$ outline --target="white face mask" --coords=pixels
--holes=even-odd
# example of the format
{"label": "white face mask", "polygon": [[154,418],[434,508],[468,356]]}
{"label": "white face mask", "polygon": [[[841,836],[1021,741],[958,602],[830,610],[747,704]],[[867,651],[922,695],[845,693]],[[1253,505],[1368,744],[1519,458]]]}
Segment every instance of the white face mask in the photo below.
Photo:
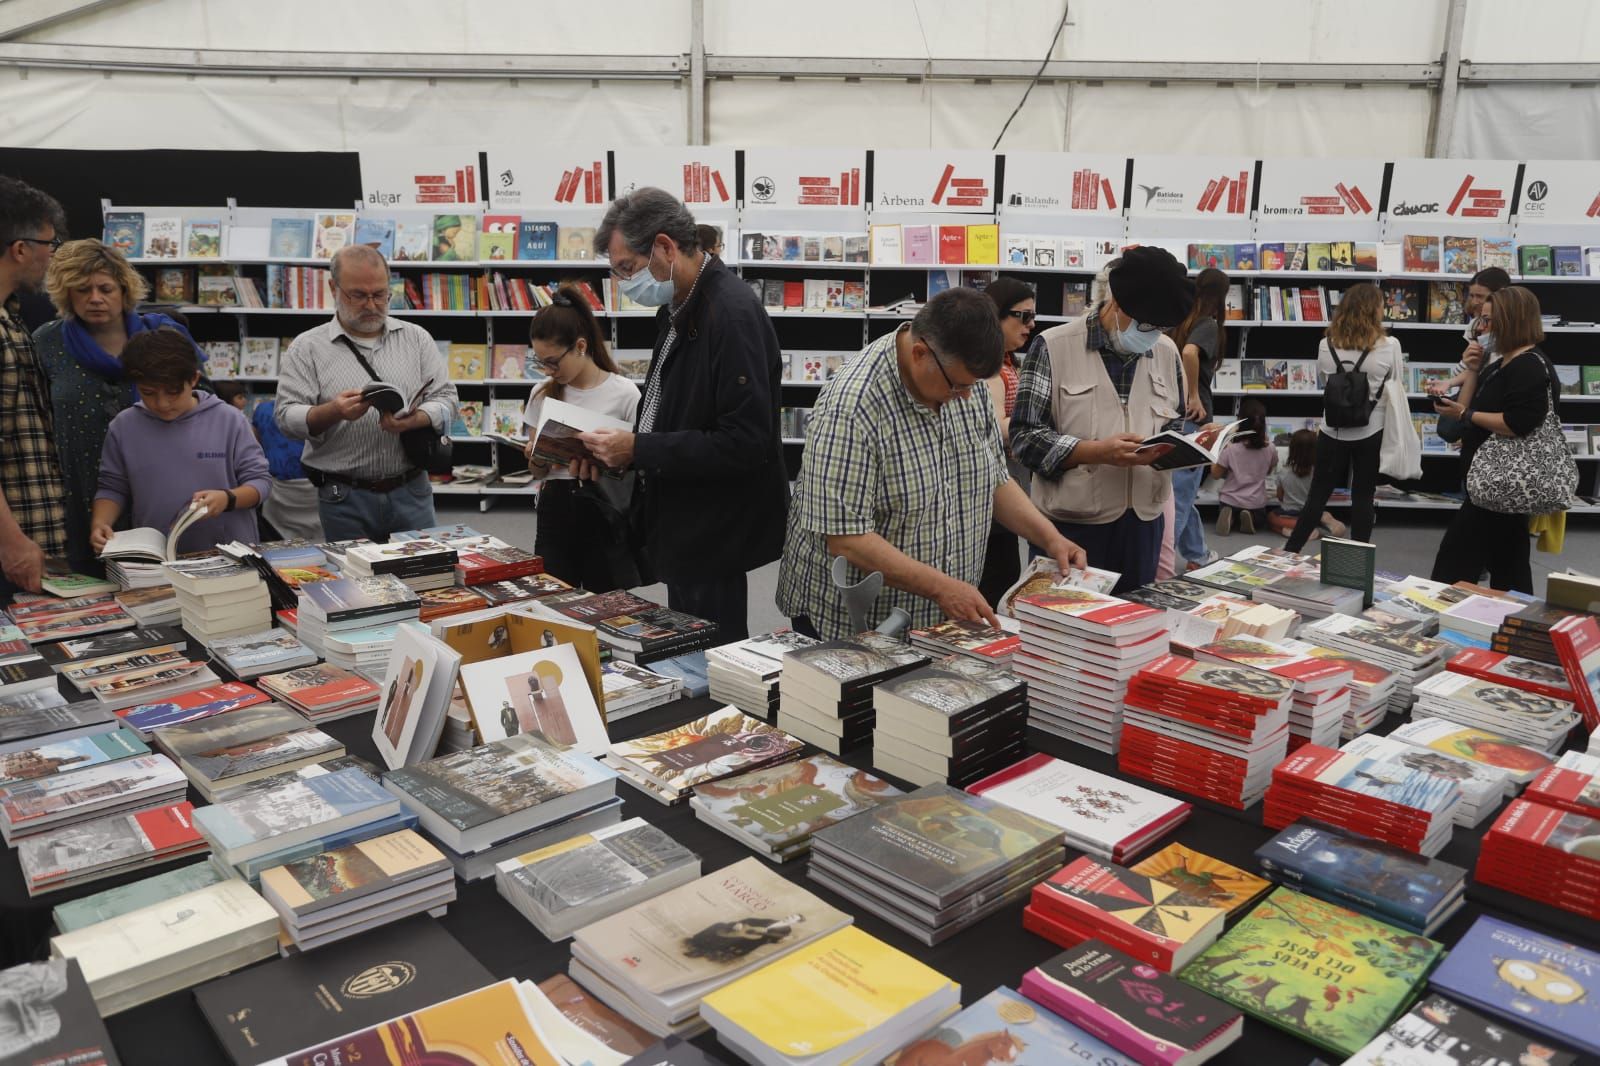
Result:
{"label": "white face mask", "polygon": [[650,274],[649,266],[654,254],[654,246],[652,246],[650,258],[640,270],[630,277],[619,281],[619,290],[631,300],[642,306],[658,307],[669,304],[676,290],[669,270],[669,277],[664,280],[657,280]]}
{"label": "white face mask", "polygon": [[1113,335],[1113,345],[1124,354],[1141,355],[1151,351],[1156,345],[1161,335],[1158,330],[1140,331],[1138,321],[1130,318],[1130,322],[1127,328],[1119,330]]}

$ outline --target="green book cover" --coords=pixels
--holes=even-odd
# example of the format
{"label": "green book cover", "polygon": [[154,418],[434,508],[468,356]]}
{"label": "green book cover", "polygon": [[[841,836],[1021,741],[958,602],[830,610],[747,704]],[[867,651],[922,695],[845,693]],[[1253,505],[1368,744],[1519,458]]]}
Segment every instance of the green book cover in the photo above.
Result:
{"label": "green book cover", "polygon": [[1442,944],[1281,886],[1178,974],[1180,979],[1269,1024],[1302,1038],[1319,1048],[1348,1058],[1385,1029],[1414,999],[1445,950]]}
{"label": "green book cover", "polygon": [[808,758],[697,786],[693,802],[704,818],[730,826],[780,852],[804,842],[818,830],[865,811],[888,798],[901,795],[901,790],[872,774],[820,754]]}
{"label": "green book cover", "polygon": [[224,880],[225,876],[210,859],[57,905],[51,912],[58,930],[65,933],[90,925],[206,887]]}
{"label": "green book cover", "polygon": [[1600,396],[1600,364],[1586,364],[1581,368],[1582,394],[1589,396]]}
{"label": "green book cover", "polygon": [[1553,255],[1551,247],[1546,245],[1522,245],[1517,248],[1518,253],[1520,273],[1525,276],[1547,276],[1553,274]]}
{"label": "green book cover", "polygon": [[1363,608],[1373,606],[1376,565],[1376,546],[1372,543],[1323,536],[1320,559],[1320,583],[1361,591],[1364,599]]}

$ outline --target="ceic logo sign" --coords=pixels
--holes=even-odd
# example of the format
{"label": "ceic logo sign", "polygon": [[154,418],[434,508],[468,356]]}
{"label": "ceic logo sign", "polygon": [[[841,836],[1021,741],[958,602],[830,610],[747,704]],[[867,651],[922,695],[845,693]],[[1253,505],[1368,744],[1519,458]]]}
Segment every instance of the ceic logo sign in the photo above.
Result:
{"label": "ceic logo sign", "polygon": [[1530,200],[1534,202],[1539,202],[1544,200],[1549,193],[1549,187],[1547,183],[1541,180],[1536,180],[1529,184],[1527,189],[1527,193]]}

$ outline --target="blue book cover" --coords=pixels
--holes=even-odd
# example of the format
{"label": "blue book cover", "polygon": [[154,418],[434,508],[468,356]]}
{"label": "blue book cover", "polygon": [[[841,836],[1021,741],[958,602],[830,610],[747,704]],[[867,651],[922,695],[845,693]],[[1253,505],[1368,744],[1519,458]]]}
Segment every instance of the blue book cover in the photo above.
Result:
{"label": "blue book cover", "polygon": [[138,258],[143,255],[144,241],[144,214],[140,212],[110,212],[105,215],[104,224],[103,243],[115,248],[128,258]]}
{"label": "blue book cover", "polygon": [[1577,1046],[1592,1054],[1600,1054],[1600,953],[1485,915],[1479,917],[1431,977],[1431,986],[1444,994],[1546,1036],[1559,1043]]}
{"label": "blue book cover", "polygon": [[1097,1066],[1134,1066],[1135,1060],[1010,989],[1001,986],[885,1060],[885,1066],[923,1066],[927,1064],[1004,1063],[1014,1066],[1057,1066],[1064,1063],[1082,1063]]}
{"label": "blue book cover", "polygon": [[387,260],[393,259],[396,225],[394,219],[387,219],[361,216],[356,219],[353,243],[371,246]]}
{"label": "blue book cover", "polygon": [[1362,835],[1317,822],[1299,820],[1254,852],[1259,866],[1269,877],[1282,883],[1305,888],[1381,917],[1395,920],[1415,929],[1425,928],[1433,916],[1452,904],[1464,889],[1466,869],[1435,859],[1425,858]]}
{"label": "blue book cover", "polygon": [[[352,816],[366,814],[369,821],[396,813],[399,808],[396,798],[358,768],[353,767],[333,773],[287,781],[279,788],[252,793],[195,810],[194,820],[198,828],[223,856],[238,849],[259,846]],[[300,842],[284,839],[284,847]]]}
{"label": "blue book cover", "polygon": [[270,225],[269,252],[272,257],[285,259],[308,258],[311,253],[312,219],[308,218],[273,218]]}
{"label": "blue book cover", "polygon": [[556,256],[558,226],[555,222],[523,220],[520,225],[517,239],[516,258],[520,260],[554,260]]}
{"label": "blue book cover", "polygon": [[1577,246],[1555,246],[1551,248],[1553,264],[1553,273],[1557,276],[1580,276],[1584,274],[1581,248]]}

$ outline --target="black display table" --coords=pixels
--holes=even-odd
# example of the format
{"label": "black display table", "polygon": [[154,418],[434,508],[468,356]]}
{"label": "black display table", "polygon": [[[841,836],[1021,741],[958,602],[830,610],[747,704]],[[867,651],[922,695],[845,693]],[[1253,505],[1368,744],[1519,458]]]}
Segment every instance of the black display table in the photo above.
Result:
{"label": "black display table", "polygon": [[[1022,928],[1020,901],[934,948],[925,947],[853,904],[806,880],[804,857],[777,869],[855,917],[859,927],[916,957],[960,983],[964,1005],[1003,985],[1015,988],[1026,970],[1062,950]],[[552,944],[497,894],[491,879],[464,886],[441,924],[499,978],[542,980],[566,969],[571,941]],[[228,1062],[197,1008],[191,991],[186,990],[114,1016],[106,1023],[125,1066],[203,1066]],[[6,965],[47,955],[51,906],[169,868],[168,864],[31,900],[26,897],[14,849],[0,857],[0,897]],[[1155,847],[1175,841],[1246,869],[1254,869],[1252,852],[1275,833],[1260,825],[1260,807],[1240,812],[1162,789],[1194,804],[1192,817]],[[1469,881],[1467,905],[1437,935],[1445,944],[1453,943],[1486,911],[1593,948],[1600,940],[1594,922]],[[753,854],[731,838],[697,820],[687,805],[668,808],[619,782],[624,817],[644,817],[701,856],[706,874]],[[1300,1066],[1320,1056],[1312,1046],[1254,1019],[1247,1019],[1244,1038],[1212,1062],[1256,1066]],[[620,721],[612,731],[618,740],[668,728],[715,709],[712,700],[685,699]],[[1116,774],[1115,759],[1032,730],[1031,746],[1095,770]],[[353,753],[380,764],[370,737],[371,713],[325,725]],[[1473,829],[1458,828],[1441,858],[1471,870],[1475,863],[1482,833],[1492,818]],[[728,1063],[739,1062],[708,1033],[695,1043]],[[870,747],[845,755],[845,762],[870,767]],[[1379,731],[1401,721],[1391,716]]]}

